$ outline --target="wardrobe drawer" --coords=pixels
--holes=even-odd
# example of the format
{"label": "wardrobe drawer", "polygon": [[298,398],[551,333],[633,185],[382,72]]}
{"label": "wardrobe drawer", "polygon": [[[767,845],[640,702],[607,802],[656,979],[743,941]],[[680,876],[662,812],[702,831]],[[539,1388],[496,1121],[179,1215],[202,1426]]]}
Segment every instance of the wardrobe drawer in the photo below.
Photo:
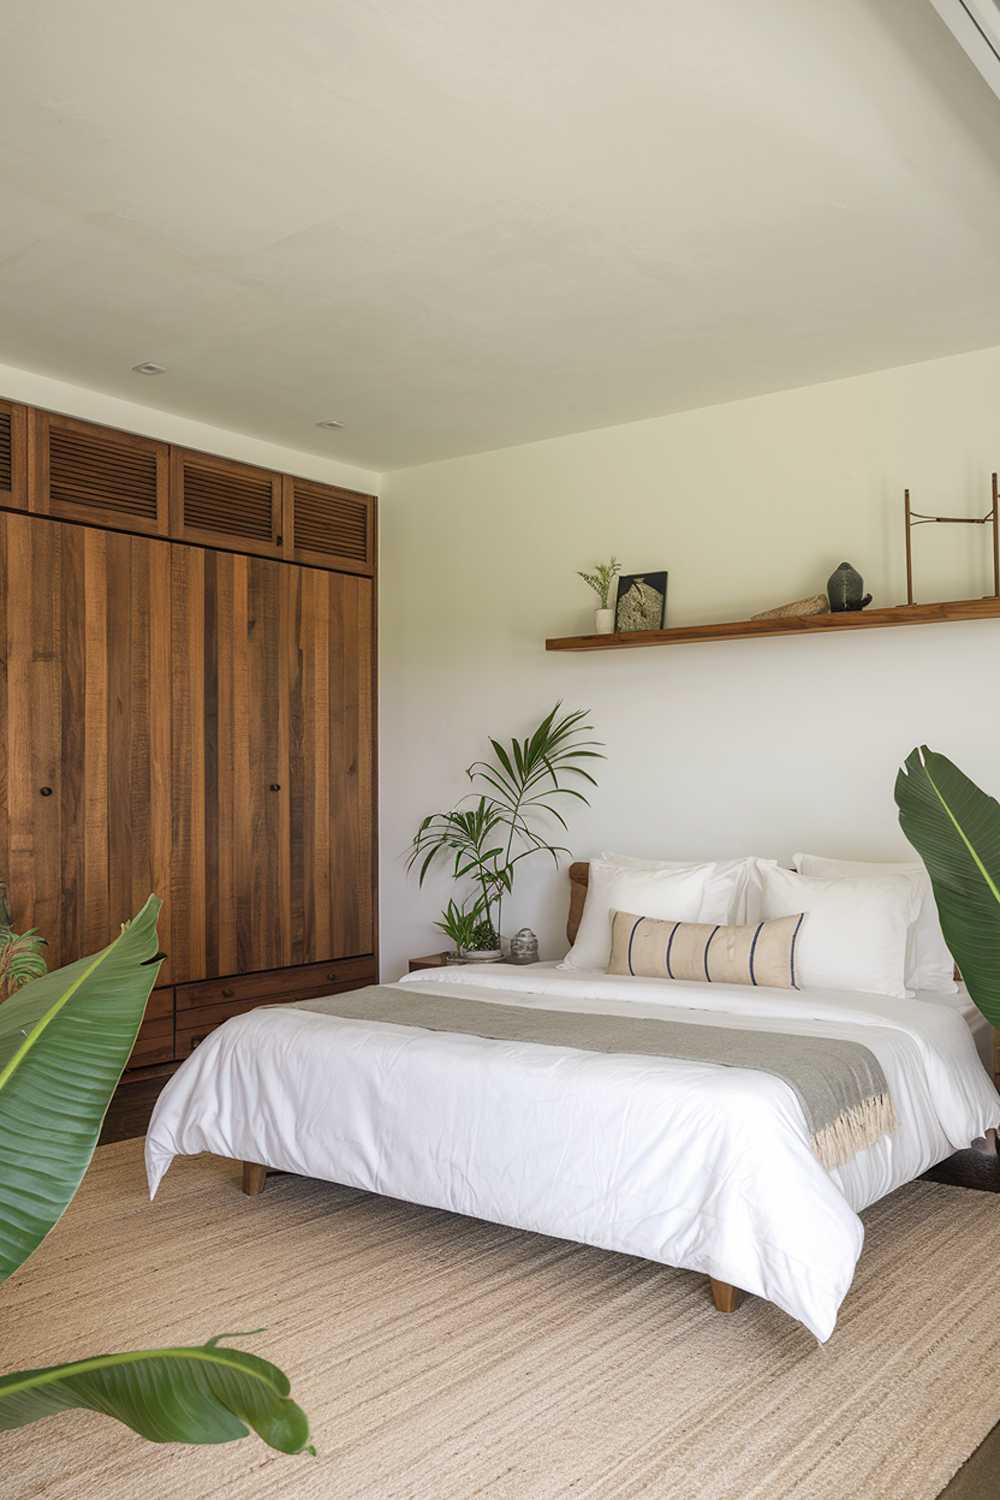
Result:
{"label": "wardrobe drawer", "polygon": [[249,1004],[263,1004],[319,997],[343,986],[358,986],[375,981],[377,964],[373,955],[260,972],[176,986],[176,1001],[179,1025],[195,1025],[197,1020],[193,1015],[188,1023],[181,1019],[182,1013],[233,1003],[237,1007],[228,1013],[234,1015]]}
{"label": "wardrobe drawer", "polygon": [[258,999],[244,1000],[228,999],[212,1005],[204,1005],[182,1012],[178,1019],[178,1030],[201,1030],[212,1029],[231,1018],[258,1008],[263,1005],[281,1003],[274,1000],[262,1000]]}
{"label": "wardrobe drawer", "polygon": [[210,1025],[177,1033],[175,1041],[175,1057],[179,1060],[186,1059],[192,1053],[196,1046],[206,1038],[217,1027]]}
{"label": "wardrobe drawer", "polygon": [[126,1065],[126,1069],[147,1066],[156,1063],[172,1061],[174,1054],[174,991],[172,987],[163,987],[152,991],[132,1052]]}
{"label": "wardrobe drawer", "polygon": [[[263,1006],[279,1004],[293,1004],[297,1001],[354,990],[369,982],[368,978],[342,979],[332,984],[327,977],[322,984],[311,986],[311,992],[240,1000],[235,998],[178,1011],[175,1041],[175,1056],[184,1058],[215,1029],[229,1019],[249,1012]],[[330,966],[322,966],[326,975],[330,972]]]}
{"label": "wardrobe drawer", "polygon": [[153,990],[149,998],[144,1017],[144,1025],[155,1019],[172,1018],[174,1013],[174,991],[172,987],[166,987]]}
{"label": "wardrobe drawer", "polygon": [[141,1027],[127,1066],[132,1067],[145,1066],[158,1062],[171,1061],[174,1056],[174,1035],[173,1018],[161,1020],[144,1021]]}

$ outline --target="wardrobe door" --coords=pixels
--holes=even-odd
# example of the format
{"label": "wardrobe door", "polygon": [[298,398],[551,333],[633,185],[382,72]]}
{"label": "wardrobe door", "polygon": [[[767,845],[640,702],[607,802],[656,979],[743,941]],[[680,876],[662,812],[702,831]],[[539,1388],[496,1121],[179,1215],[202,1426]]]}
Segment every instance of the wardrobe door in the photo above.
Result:
{"label": "wardrobe door", "polygon": [[70,817],[76,810],[75,778],[61,775],[63,700],[66,693],[62,656],[62,528],[12,514],[0,515],[0,682],[3,731],[0,740],[0,877],[5,881],[16,928],[37,927],[49,942],[48,963],[53,968],[80,952],[65,952],[64,926],[73,934],[75,909],[63,914],[61,861],[63,798],[67,798]]}
{"label": "wardrobe door", "polygon": [[173,782],[174,982],[247,973],[374,952],[373,699],[374,628],[371,581],[225,552],[175,546],[173,569]]}
{"label": "wardrobe door", "polygon": [[206,909],[203,968],[184,977],[199,978],[276,968],[290,962],[289,907],[289,800],[287,694],[283,680],[281,563],[208,550],[201,555],[203,572],[203,675],[197,686],[202,698],[204,888]]}
{"label": "wardrobe door", "polygon": [[374,886],[375,864],[374,789],[374,589],[370,580],[288,565],[283,572],[284,606],[288,621],[287,650],[290,800],[292,963],[303,963],[375,952]]}
{"label": "wardrobe door", "polygon": [[[170,792],[164,764],[169,752],[169,549],[167,544],[24,516],[0,515],[0,582],[3,623],[0,680],[5,727],[0,744],[0,852],[16,922],[39,928],[48,941],[47,961],[53,968],[105,946],[152,891],[170,897]],[[170,953],[169,900],[160,919],[160,945]]]}
{"label": "wardrobe door", "polygon": [[[85,619],[81,642],[85,665],[83,766],[84,811],[96,831],[102,816],[107,826],[107,915],[96,904],[85,925],[83,951],[108,940],[154,891],[164,902],[158,925],[160,948],[167,956],[156,978],[159,985],[172,983],[173,922],[172,917],[171,780],[168,774],[171,710],[170,545],[166,543],[119,534],[86,531],[82,553]],[[67,616],[67,634],[79,634],[74,617]],[[74,538],[68,555],[75,562],[81,551]],[[101,886],[98,878],[92,883],[95,897]],[[89,857],[84,841],[83,858]]]}
{"label": "wardrobe door", "polygon": [[170,979],[179,983],[206,976],[207,906],[208,901],[205,824],[205,753],[206,607],[205,586],[207,553],[196,548],[170,544],[170,700],[171,706],[169,751],[164,773],[171,787],[171,884],[172,936]]}

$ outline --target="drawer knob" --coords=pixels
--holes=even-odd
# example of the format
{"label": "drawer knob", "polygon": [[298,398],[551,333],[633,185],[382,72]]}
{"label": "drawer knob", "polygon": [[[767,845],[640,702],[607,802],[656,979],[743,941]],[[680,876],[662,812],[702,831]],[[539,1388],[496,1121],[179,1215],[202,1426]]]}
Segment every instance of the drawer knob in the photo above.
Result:
{"label": "drawer knob", "polygon": [[280,784],[276,783],[270,783],[270,789],[272,792],[276,792],[280,791]]}
{"label": "drawer knob", "polygon": [[53,795],[53,788],[50,786],[44,786],[40,788],[40,795],[43,797],[49,797]]}
{"label": "drawer knob", "polygon": [[221,992],[224,998],[231,998],[235,993],[234,989],[230,987],[224,987]]}

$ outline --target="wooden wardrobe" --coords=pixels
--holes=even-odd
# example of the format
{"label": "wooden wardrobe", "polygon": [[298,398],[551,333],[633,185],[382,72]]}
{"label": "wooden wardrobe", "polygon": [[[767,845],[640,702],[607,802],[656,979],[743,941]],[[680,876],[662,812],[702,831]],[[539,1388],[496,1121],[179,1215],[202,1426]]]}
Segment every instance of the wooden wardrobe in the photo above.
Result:
{"label": "wooden wardrobe", "polygon": [[153,890],[163,898],[159,943],[167,956],[129,1067],[168,1071],[219,1023],[246,1008],[356,987],[376,978],[375,498],[0,401],[0,879],[6,880],[17,925],[38,927],[48,940],[51,968],[103,946]]}

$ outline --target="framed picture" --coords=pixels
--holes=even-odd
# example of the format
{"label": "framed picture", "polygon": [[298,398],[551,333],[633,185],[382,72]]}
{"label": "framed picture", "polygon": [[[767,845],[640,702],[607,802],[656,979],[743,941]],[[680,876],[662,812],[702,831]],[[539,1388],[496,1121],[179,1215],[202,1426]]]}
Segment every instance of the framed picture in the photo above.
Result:
{"label": "framed picture", "polygon": [[615,618],[615,632],[625,632],[663,629],[665,624],[668,572],[664,571],[619,576]]}

